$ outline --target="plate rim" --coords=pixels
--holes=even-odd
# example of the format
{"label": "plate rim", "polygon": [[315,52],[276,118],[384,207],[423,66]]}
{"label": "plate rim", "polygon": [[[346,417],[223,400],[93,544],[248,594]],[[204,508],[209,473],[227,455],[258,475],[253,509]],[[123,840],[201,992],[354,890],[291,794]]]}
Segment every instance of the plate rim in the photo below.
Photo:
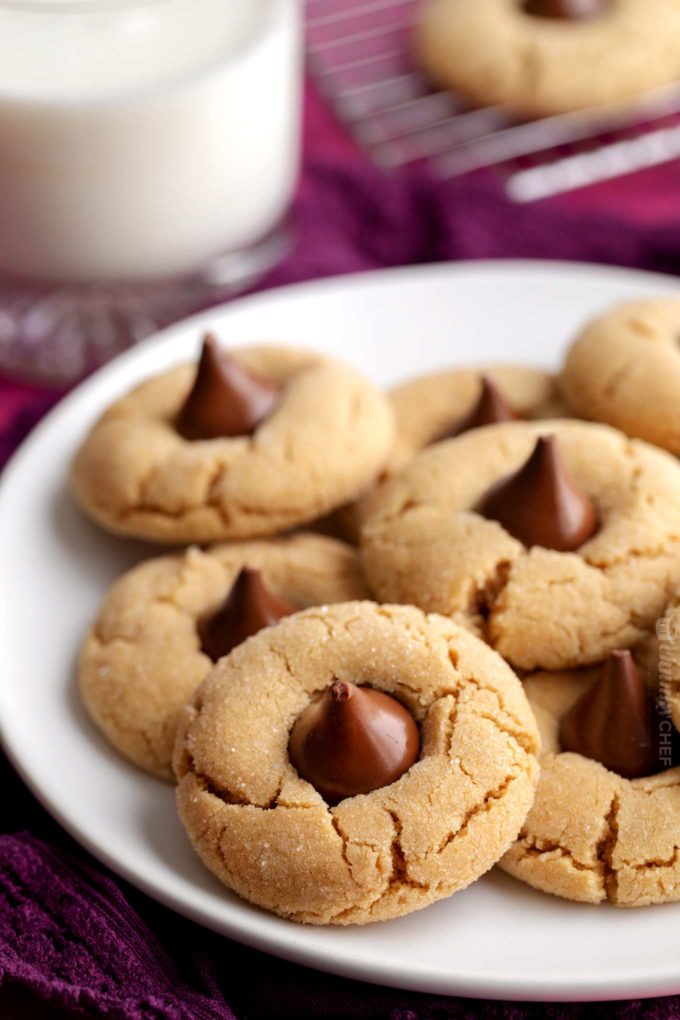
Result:
{"label": "plate rim", "polygon": [[[296,938],[296,925],[286,929],[286,934],[264,930],[269,916],[262,911],[257,923],[244,931],[237,918],[217,921],[185,900],[181,890],[167,891],[116,858],[50,800],[22,758],[20,736],[13,733],[3,688],[0,684],[0,743],[13,767],[42,806],[75,841],[104,866],[149,897],[190,920],[245,945],[289,961],[343,977],[399,989],[482,999],[535,1002],[572,1002],[655,997],[680,993],[680,965],[677,974],[670,978],[667,965],[646,966],[644,977],[623,974],[614,988],[595,973],[579,973],[574,992],[574,980],[565,975],[561,980],[537,978],[528,990],[525,976],[514,980],[478,972],[452,982],[443,977],[439,968],[426,971],[421,964],[412,969],[401,966],[398,972],[369,958],[348,960],[331,958],[327,950]],[[170,348],[195,327],[204,328],[212,316],[219,316],[276,298],[310,299],[343,288],[372,288],[400,276],[416,281],[437,276],[495,275],[517,272],[561,276],[587,276],[594,273],[618,282],[672,286],[678,282],[672,275],[612,266],[557,260],[507,259],[424,264],[332,276],[258,291],[201,311],[166,328],[112,360],[75,387],[50,410],[9,458],[0,477],[0,515],[11,491],[15,474],[59,416],[117,374],[122,374],[142,356],[152,359],[166,347]]]}
{"label": "plate rim", "polygon": [[589,262],[578,262],[556,259],[484,259],[480,258],[449,262],[433,262],[366,270],[283,284],[251,292],[199,311],[157,331],[119,354],[84,378],[58,399],[22,441],[4,465],[0,474],[0,500],[7,483],[6,479],[14,464],[61,410],[94,389],[111,375],[115,375],[139,357],[142,350],[151,353],[173,343],[176,335],[206,322],[211,315],[220,315],[234,309],[241,309],[267,301],[271,297],[312,297],[344,287],[369,286],[398,277],[428,278],[434,276],[490,274],[524,271],[559,276],[565,273],[587,276],[593,272],[614,280],[649,281],[652,285],[661,281],[669,285],[676,279],[672,274]]}

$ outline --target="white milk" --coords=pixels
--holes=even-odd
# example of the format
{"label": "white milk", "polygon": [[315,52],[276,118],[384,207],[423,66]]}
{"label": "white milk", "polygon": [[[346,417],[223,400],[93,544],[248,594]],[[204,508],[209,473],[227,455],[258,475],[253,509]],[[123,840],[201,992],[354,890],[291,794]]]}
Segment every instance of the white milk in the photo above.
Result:
{"label": "white milk", "polygon": [[56,0],[33,0],[33,4],[0,0],[0,272],[60,281],[133,280],[194,271],[212,257],[253,244],[275,227],[289,205],[297,173],[300,107],[300,9],[298,0],[153,0],[115,4],[92,0],[73,0],[69,6]]}

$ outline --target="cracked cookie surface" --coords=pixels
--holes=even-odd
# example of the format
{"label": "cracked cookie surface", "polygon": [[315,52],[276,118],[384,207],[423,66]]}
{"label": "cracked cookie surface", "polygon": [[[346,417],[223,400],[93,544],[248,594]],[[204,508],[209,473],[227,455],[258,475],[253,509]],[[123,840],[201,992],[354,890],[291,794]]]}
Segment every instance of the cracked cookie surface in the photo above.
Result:
{"label": "cracked cookie surface", "polygon": [[525,680],[525,690],[536,716],[543,744],[540,776],[535,802],[521,830],[519,838],[500,863],[501,869],[539,890],[576,901],[595,904],[607,901],[625,908],[680,900],[680,768],[669,769],[649,778],[627,780],[611,772],[596,761],[574,753],[561,752],[559,740],[560,719],[598,677],[598,669],[548,674],[536,674]]}
{"label": "cracked cookie surface", "polygon": [[[181,715],[174,758],[179,814],[196,851],[222,882],[244,898],[289,919],[312,924],[365,923],[403,915],[462,889],[489,869],[513,842],[532,802],[537,778],[537,737],[535,723],[519,681],[500,657],[452,621],[408,607],[356,602],[302,612],[249,639],[214,668]],[[421,730],[421,757],[396,783],[329,807],[309,783],[300,778],[290,762],[287,749],[291,726],[313,697],[337,679],[372,687],[397,697],[411,710]]]}
{"label": "cracked cookie surface", "polygon": [[615,426],[631,436],[646,440],[680,455],[680,405],[677,398],[680,388],[680,299],[657,299],[625,303],[599,317],[588,325],[570,348],[558,383],[567,405],[580,416]]}
{"label": "cracked cookie surface", "polygon": [[300,534],[286,538],[217,546],[205,551],[192,547],[184,553],[146,561],[123,576],[109,591],[82,647],[79,662],[79,686],[81,698],[94,722],[118,751],[142,769],[166,779],[172,779],[171,761],[179,712],[214,664],[202,650],[198,623],[222,604],[241,569],[246,566],[260,570],[270,590],[303,608],[364,597],[366,591],[355,550],[335,540],[311,534]]}
{"label": "cracked cookie surface", "polygon": [[251,436],[190,441],[180,435],[174,423],[194,380],[196,365],[184,364],[144,382],[114,404],[99,419],[76,456],[71,471],[72,488],[85,511],[106,529],[161,542],[206,542],[264,537],[311,521],[350,500],[370,485],[384,464],[393,440],[393,417],[387,399],[351,367],[311,353],[275,347],[257,347],[232,351],[235,358],[254,372],[282,383],[282,397],[272,413]]}
{"label": "cracked cookie surface", "polygon": [[650,0],[645,5],[636,0],[609,0],[602,14],[587,20],[573,21],[528,15],[521,0],[427,0],[422,6],[415,42],[422,68],[438,85],[458,91],[476,106],[499,105],[524,116],[547,116],[585,108],[620,103],[675,80],[680,59],[679,10],[675,0]]}
{"label": "cracked cookie surface", "polygon": [[[481,636],[516,667],[523,670],[568,668],[598,662],[615,648],[632,646],[643,638],[662,613],[680,581],[680,466],[669,454],[601,425],[561,420],[531,423],[510,423],[477,430],[422,451],[404,471],[377,491],[363,521],[362,559],[371,591],[382,601],[410,603],[454,618]],[[483,518],[473,509],[493,484],[519,468],[527,459],[539,435],[555,435],[572,475],[594,502],[599,518],[599,531],[575,553],[561,553],[538,547],[527,549],[496,522]]]}

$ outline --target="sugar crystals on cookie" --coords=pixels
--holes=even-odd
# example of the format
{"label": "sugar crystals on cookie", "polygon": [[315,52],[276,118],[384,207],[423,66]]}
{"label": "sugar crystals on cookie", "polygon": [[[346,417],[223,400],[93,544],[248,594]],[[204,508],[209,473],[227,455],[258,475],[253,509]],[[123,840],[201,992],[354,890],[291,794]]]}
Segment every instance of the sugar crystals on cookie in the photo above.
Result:
{"label": "sugar crystals on cookie", "polygon": [[179,814],[190,840],[203,861],[228,888],[256,904],[294,921],[316,924],[361,924],[402,916],[463,889],[491,867],[517,835],[533,799],[537,779],[535,723],[518,680],[501,657],[454,623],[411,607],[381,606],[365,601],[302,611],[257,634],[218,662],[181,714],[174,757]]}

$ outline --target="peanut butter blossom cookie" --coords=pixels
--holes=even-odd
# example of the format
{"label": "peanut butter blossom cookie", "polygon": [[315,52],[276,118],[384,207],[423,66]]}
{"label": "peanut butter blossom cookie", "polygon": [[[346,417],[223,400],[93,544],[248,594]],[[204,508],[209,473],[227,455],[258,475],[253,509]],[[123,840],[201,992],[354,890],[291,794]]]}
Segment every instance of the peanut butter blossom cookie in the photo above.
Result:
{"label": "peanut butter blossom cookie", "polygon": [[218,546],[205,552],[193,547],[182,554],[147,561],[123,576],[108,593],[81,650],[79,669],[80,693],[89,714],[113,746],[130,761],[153,774],[172,779],[171,761],[178,713],[214,664],[248,636],[305,607],[364,597],[365,592],[356,552],[340,542],[319,536],[301,534],[288,538]]}
{"label": "peanut butter blossom cookie", "polygon": [[654,299],[624,304],[601,316],[588,325],[569,350],[560,379],[560,389],[567,404],[579,416],[613,425],[632,436],[642,438],[680,456],[680,299]]}
{"label": "peanut butter blossom cookie", "polygon": [[535,722],[518,679],[498,655],[453,622],[415,609],[355,602],[297,613],[245,642],[218,663],[181,714],[174,760],[179,812],[190,839],[203,861],[228,888],[259,906],[296,921],[314,924],[360,924],[404,915],[460,890],[486,872],[513,843],[533,799],[537,779]]}
{"label": "peanut butter blossom cookie", "polygon": [[482,106],[497,105],[525,116],[552,115],[590,107],[622,103],[676,79],[680,62],[680,13],[675,0],[527,0],[428,0],[423,4],[415,45],[424,70],[438,85],[458,91],[473,104]]}
{"label": "peanut butter blossom cookie", "polygon": [[[563,416],[563,406],[557,397],[554,378],[547,373],[522,366],[502,365],[483,370],[462,368],[439,372],[412,380],[396,387],[388,394],[395,414],[396,436],[386,469],[379,478],[378,485],[404,468],[420,450],[432,444],[477,428],[506,421]],[[336,533],[354,543],[358,543],[364,515],[372,497],[372,490],[356,502],[336,513],[330,522]]]}
{"label": "peanut butter blossom cookie", "polygon": [[393,471],[403,468],[419,450],[436,442],[454,437],[472,429],[511,420],[526,420],[561,417],[563,407],[557,395],[554,377],[542,371],[519,365],[501,365],[483,369],[460,368],[435,373],[409,381],[394,388],[388,394],[394,410],[396,423],[395,445],[389,463]]}
{"label": "peanut butter blossom cookie", "polygon": [[642,639],[663,612],[680,579],[680,465],[666,453],[604,426],[568,421],[512,422],[476,430],[422,451],[405,471],[378,490],[366,512],[362,529],[362,557],[370,587],[381,601],[410,603],[449,616],[475,631],[515,666],[522,669],[560,669],[597,662],[615,648],[629,646]]}
{"label": "peanut butter blossom cookie", "polygon": [[590,903],[609,902],[628,907],[680,900],[680,768],[674,766],[672,725],[665,711],[660,711],[650,693],[649,678],[643,679],[630,651],[614,651],[605,663],[591,670],[532,675],[524,684],[539,725],[544,751],[536,799],[517,841],[500,864],[506,871],[537,889],[573,900]]}
{"label": "peanut butter blossom cookie", "polygon": [[84,510],[108,530],[164,542],[199,542],[260,537],[306,523],[355,497],[373,481],[385,462],[393,441],[393,418],[387,399],[350,367],[317,355],[270,346],[225,352],[209,337],[205,342],[198,366],[182,365],[145,382],[110,407],[94,427],[76,457],[72,469],[72,485]]}

